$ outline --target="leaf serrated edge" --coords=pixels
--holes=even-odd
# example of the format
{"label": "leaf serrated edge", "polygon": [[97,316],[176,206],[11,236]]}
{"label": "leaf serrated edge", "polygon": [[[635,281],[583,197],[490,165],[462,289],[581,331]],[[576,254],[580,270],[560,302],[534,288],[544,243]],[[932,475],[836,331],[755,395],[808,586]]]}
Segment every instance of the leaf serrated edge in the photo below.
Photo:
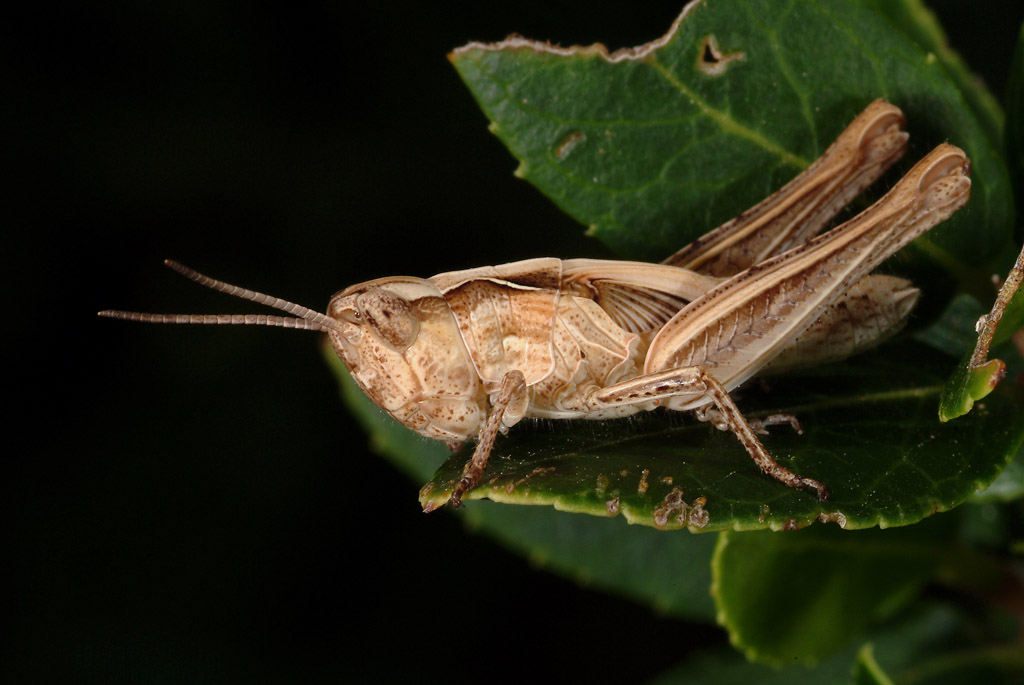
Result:
{"label": "leaf serrated edge", "polygon": [[[873,518],[851,518],[840,510],[812,512],[801,517],[771,518],[761,522],[748,524],[734,519],[725,528],[692,524],[656,526],[652,516],[627,503],[616,502],[612,507],[608,501],[603,508],[596,504],[578,504],[559,494],[535,496],[528,489],[509,493],[501,487],[478,488],[466,494],[463,501],[488,500],[498,503],[526,506],[549,506],[557,511],[610,518],[621,515],[628,525],[638,525],[664,531],[687,530],[691,533],[705,533],[748,532],[766,530],[777,532],[801,529],[816,523],[836,523],[842,530],[860,530],[896,528],[913,525],[936,514],[948,512],[968,501],[975,493],[983,491],[995,480],[976,478],[971,481],[966,495],[961,500],[948,503],[931,498],[920,498],[916,511],[926,512],[917,519],[913,513],[910,519],[889,517],[880,514]],[[1015,458],[1016,451],[1024,444],[1024,429],[1022,429],[1013,448],[1008,453],[1000,471]],[[441,507],[447,499],[436,495],[429,500]]]}

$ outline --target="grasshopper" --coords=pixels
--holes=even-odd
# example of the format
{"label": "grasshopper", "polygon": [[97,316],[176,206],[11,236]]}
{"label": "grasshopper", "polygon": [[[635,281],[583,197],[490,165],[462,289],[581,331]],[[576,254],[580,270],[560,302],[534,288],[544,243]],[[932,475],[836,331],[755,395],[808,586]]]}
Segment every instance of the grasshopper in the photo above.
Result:
{"label": "grasshopper", "polygon": [[790,487],[813,490],[822,501],[830,495],[826,484],[796,474],[776,462],[758,438],[769,424],[800,424],[788,414],[748,421],[729,392],[756,374],[845,357],[876,344],[901,328],[920,293],[906,279],[869,273],[885,259],[960,208],[970,197],[969,162],[964,152],[951,144],[939,145],[908,172],[881,200],[840,226],[815,236],[833,216],[904,154],[907,143],[904,115],[896,106],[878,99],[859,114],[818,160],[766,200],[686,246],[660,264],[614,260],[542,258],[442,274],[429,278],[387,277],[348,287],[332,296],[325,313],[212,279],[171,261],[168,266],[204,286],[284,311],[290,315],[169,315],[104,310],[100,316],[159,323],[271,325],[325,332],[357,384],[373,401],[401,423],[427,437],[443,440],[453,449],[473,438],[477,445],[447,503],[454,508],[480,480],[497,437],[526,417],[606,419],[661,407],[690,412],[719,429],[732,431],[762,471]]}

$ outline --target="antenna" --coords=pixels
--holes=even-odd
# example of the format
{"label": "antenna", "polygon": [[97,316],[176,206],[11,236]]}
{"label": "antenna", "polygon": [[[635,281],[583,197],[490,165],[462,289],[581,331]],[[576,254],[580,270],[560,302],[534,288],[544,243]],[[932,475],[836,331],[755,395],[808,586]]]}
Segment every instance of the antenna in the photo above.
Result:
{"label": "antenna", "polygon": [[114,310],[104,310],[97,313],[101,317],[150,323],[175,324],[231,325],[260,325],[318,331],[341,330],[338,322],[324,314],[294,303],[208,277],[173,260],[165,260],[165,264],[173,270],[198,284],[226,294],[284,311],[295,316],[287,317],[272,315],[242,314],[231,315],[223,314],[208,315],[186,314],[155,314]]}

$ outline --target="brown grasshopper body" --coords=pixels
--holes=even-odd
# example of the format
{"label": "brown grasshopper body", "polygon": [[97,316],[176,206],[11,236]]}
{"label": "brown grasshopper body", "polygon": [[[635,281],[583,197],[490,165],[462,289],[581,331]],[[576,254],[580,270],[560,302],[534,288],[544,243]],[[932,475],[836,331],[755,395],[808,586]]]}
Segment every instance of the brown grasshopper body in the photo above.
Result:
{"label": "brown grasshopper body", "polygon": [[818,161],[767,200],[689,245],[659,265],[638,262],[545,258],[442,274],[429,278],[388,277],[349,287],[333,296],[325,314],[211,279],[175,264],[170,265],[199,283],[287,311],[298,318],[243,316],[152,315],[106,311],[100,315],[147,321],[183,323],[252,323],[324,330],[362,391],[397,420],[423,435],[456,445],[477,438],[476,449],[449,501],[454,506],[479,481],[497,436],[526,417],[606,419],[662,407],[692,412],[735,434],[763,471],[792,487],[813,488],[821,500],[829,496],[827,486],[778,466],[756,436],[767,424],[795,420],[785,416],[748,422],[728,393],[754,374],[844,357],[879,342],[902,326],[919,293],[904,279],[868,274],[883,260],[961,207],[969,197],[968,161],[962,150],[944,143],[923,159],[884,198],[848,222],[820,236],[812,237],[848,202],[903,154],[907,138],[900,109],[878,100],[858,116]]}

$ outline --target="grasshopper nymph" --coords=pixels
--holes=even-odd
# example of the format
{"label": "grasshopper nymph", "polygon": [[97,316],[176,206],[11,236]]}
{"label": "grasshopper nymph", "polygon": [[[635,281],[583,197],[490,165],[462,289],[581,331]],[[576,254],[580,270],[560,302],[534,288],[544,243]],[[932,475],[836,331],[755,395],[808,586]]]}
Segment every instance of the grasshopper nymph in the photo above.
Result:
{"label": "grasshopper nymph", "polygon": [[797,421],[787,415],[747,421],[728,393],[758,372],[843,358],[877,343],[900,328],[920,294],[907,280],[868,273],[885,259],[960,208],[970,197],[969,162],[961,149],[942,143],[911,169],[882,199],[843,225],[815,237],[840,209],[891,166],[907,149],[903,115],[897,107],[879,99],[865,109],[816,162],[766,200],[690,244],[660,264],[625,261],[544,258],[442,274],[430,278],[388,277],[352,286],[333,295],[325,313],[211,279],[170,261],[168,266],[203,285],[285,311],[292,317],[265,315],[166,315],[103,311],[101,316],[160,323],[259,324],[325,331],[357,384],[373,401],[410,429],[454,446],[476,438],[475,450],[448,502],[453,508],[480,479],[497,436],[526,417],[606,419],[661,407],[688,412],[734,433],[762,471],[791,487],[813,489],[821,501],[830,495],[824,483],[791,472],[774,461],[757,436],[768,424]]}

